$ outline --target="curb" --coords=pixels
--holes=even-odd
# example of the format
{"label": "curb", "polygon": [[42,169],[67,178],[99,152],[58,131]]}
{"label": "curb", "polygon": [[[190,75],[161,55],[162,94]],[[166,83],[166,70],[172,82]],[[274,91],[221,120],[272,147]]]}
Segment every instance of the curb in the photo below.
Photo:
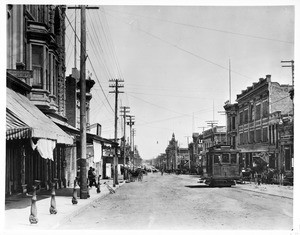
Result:
{"label": "curb", "polygon": [[[110,194],[110,192],[106,189],[105,188],[105,192],[102,193],[102,190],[99,196],[95,196],[94,198],[90,199],[83,199],[86,200],[90,200],[86,204],[78,206],[79,205],[75,205],[77,208],[72,212],[61,219],[55,224],[48,229],[56,229],[60,226],[71,220],[73,218],[83,212],[94,203],[104,198]],[[125,183],[121,183],[114,188],[115,191]]]}
{"label": "curb", "polygon": [[249,191],[257,193],[262,194],[273,196],[282,198],[291,199],[292,201],[293,197],[286,196],[269,193],[261,191],[254,190],[242,188],[235,188],[242,191]]}

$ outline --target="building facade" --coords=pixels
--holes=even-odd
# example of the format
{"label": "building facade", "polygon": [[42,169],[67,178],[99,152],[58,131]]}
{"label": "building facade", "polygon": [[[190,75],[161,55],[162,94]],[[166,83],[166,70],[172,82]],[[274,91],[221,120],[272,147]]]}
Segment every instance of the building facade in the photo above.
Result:
{"label": "building facade", "polygon": [[[293,164],[293,104],[290,98],[289,91],[292,87],[288,85],[281,85],[276,82],[271,82],[271,76],[267,74],[266,78],[262,78],[251,86],[244,90],[237,97],[237,103],[231,106],[225,105],[225,109],[227,113],[227,118],[230,120],[232,108],[235,117],[237,111],[237,130],[236,135],[237,141],[236,146],[241,152],[244,168],[252,168],[256,166],[260,163],[264,163],[267,168],[287,170],[292,170]],[[231,130],[231,134],[235,135],[235,131]]]}
{"label": "building facade", "polygon": [[6,195],[31,190],[33,184],[40,180],[40,187],[48,189],[53,180],[57,179],[59,187],[66,187],[66,178],[65,174],[66,162],[66,147],[73,144],[73,139],[53,122],[49,117],[66,121],[65,112],[65,52],[64,42],[65,28],[65,6],[41,5],[7,5],[7,95],[6,116],[7,120],[6,127]]}
{"label": "building facade", "polygon": [[172,139],[170,140],[168,145],[165,151],[166,155],[166,161],[165,166],[166,164],[165,170],[173,172],[174,171],[177,169],[178,169],[178,152],[179,148],[178,146],[178,142],[175,138],[175,134],[173,132],[172,137]]}

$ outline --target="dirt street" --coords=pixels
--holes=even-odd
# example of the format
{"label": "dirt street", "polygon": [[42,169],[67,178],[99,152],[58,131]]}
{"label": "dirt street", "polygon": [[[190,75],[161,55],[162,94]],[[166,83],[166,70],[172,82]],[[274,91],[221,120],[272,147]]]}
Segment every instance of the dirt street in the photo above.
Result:
{"label": "dirt street", "polygon": [[278,197],[247,191],[241,190],[235,187],[227,188],[219,188],[199,187],[196,176],[164,174],[162,177],[159,173],[150,173],[144,177],[143,182],[137,182],[128,183],[119,188],[115,194],[111,194],[105,198],[92,205],[59,229],[111,229],[115,230],[124,229],[166,229],[170,230],[177,229],[195,229],[199,230],[222,229],[238,230],[241,229],[270,230],[274,229],[279,230],[292,230],[292,216],[293,208],[292,199]]}

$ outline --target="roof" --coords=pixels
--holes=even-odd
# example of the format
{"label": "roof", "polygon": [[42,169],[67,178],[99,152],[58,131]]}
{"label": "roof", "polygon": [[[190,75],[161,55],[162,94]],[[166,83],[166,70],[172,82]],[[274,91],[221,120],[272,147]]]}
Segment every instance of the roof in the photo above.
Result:
{"label": "roof", "polygon": [[[14,127],[18,126],[22,128],[30,128],[31,137],[55,140],[59,143],[68,144],[73,144],[73,140],[71,136],[66,133],[61,129],[33,104],[31,102],[28,98],[8,88],[7,89],[7,101],[6,106],[8,114],[8,120],[6,127],[7,133],[11,131]],[[11,139],[20,137],[17,135],[12,133],[9,137]]]}

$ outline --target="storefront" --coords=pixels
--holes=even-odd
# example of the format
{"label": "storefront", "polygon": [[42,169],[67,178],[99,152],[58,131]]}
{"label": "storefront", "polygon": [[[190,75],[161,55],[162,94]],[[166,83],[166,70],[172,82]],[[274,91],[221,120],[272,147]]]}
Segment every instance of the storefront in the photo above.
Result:
{"label": "storefront", "polygon": [[64,170],[65,164],[65,146],[73,144],[73,138],[67,134],[62,130],[35,106],[31,102],[27,97],[8,88],[7,89],[6,118],[6,183],[5,192],[7,195],[20,192],[30,191],[35,180],[41,180],[40,187],[48,188],[53,179],[57,177],[59,187],[66,186]]}

